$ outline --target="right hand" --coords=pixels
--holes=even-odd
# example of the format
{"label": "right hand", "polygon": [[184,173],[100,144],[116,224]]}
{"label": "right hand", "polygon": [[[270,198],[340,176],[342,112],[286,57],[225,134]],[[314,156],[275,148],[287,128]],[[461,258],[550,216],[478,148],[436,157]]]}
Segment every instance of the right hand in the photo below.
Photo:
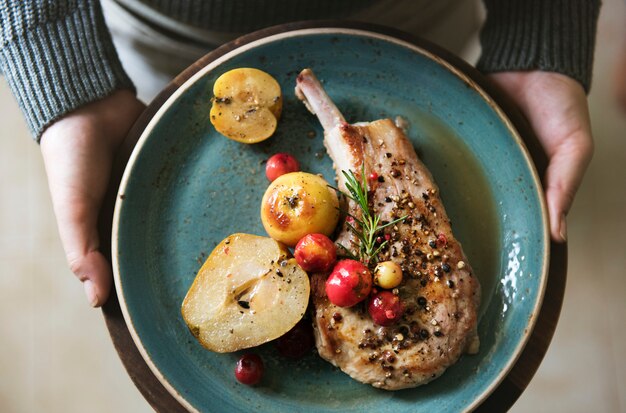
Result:
{"label": "right hand", "polygon": [[98,307],[104,304],[109,296],[112,280],[111,264],[99,250],[98,218],[102,202],[108,187],[114,156],[132,126],[145,107],[129,90],[120,90],[100,100],[90,103],[64,116],[46,129],[41,138],[41,149],[48,178],[48,182],[60,236],[70,269],[83,284],[88,301],[92,307]]}

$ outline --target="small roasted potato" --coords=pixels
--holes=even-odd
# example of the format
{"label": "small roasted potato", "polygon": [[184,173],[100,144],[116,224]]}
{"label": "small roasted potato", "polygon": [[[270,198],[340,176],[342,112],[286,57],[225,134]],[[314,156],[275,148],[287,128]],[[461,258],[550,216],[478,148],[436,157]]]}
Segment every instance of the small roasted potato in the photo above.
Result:
{"label": "small roasted potato", "polygon": [[214,96],[210,116],[210,121],[218,132],[229,138],[239,142],[251,144],[259,142],[268,138],[275,132],[282,109],[282,95],[279,83],[270,74],[254,68],[237,68],[222,74],[215,82],[213,89]]}
{"label": "small roasted potato", "polygon": [[232,234],[216,246],[199,271],[183,302],[181,310],[183,318],[191,332],[205,348],[219,353],[232,352],[256,346],[280,337],[294,327],[303,316],[309,303],[310,287],[308,275],[291,256],[286,246],[270,238],[246,234]]}

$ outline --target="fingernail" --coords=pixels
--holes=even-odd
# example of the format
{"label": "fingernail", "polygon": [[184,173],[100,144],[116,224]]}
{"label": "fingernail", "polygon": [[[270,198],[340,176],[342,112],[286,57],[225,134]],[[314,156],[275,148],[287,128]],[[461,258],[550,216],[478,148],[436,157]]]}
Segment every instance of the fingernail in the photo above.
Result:
{"label": "fingernail", "polygon": [[94,283],[90,280],[88,279],[83,282],[83,285],[87,299],[89,303],[92,307],[96,307],[98,303],[98,296],[97,296]]}
{"label": "fingernail", "polygon": [[564,214],[561,215],[560,224],[559,233],[563,241],[566,241],[567,239],[567,227],[566,218]]}

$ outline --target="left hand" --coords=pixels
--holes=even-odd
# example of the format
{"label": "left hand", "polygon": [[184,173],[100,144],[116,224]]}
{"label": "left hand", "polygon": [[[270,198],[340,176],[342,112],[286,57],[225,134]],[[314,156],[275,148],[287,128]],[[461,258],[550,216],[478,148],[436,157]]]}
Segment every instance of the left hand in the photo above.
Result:
{"label": "left hand", "polygon": [[557,73],[540,71],[510,72],[494,73],[487,76],[509,95],[518,106],[529,122],[547,155],[549,162],[544,178],[544,187],[549,216],[551,237],[554,241],[565,242],[567,235],[566,216],[573,202],[576,193],[593,154],[593,142],[586,96],[583,86],[572,78]]}

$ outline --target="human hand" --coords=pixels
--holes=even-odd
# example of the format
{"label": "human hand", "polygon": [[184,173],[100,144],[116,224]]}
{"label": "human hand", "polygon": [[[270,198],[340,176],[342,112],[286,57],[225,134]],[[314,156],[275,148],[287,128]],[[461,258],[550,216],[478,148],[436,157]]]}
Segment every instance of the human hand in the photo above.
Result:
{"label": "human hand", "polygon": [[115,153],[135,121],[146,106],[135,98],[134,94],[127,90],[120,90],[103,99],[86,105],[61,118],[46,129],[41,138],[41,149],[48,178],[48,182],[61,239],[71,271],[82,281],[89,302],[94,308],[103,305],[106,301],[110,291],[112,278],[111,265],[100,251],[99,236],[97,227],[100,208],[109,183],[112,165]]}
{"label": "human hand", "polygon": [[593,153],[593,142],[586,96],[583,87],[574,79],[557,73],[538,71],[512,72],[493,73],[488,76],[513,99],[529,122],[547,155],[549,163],[543,179],[550,224],[550,231],[553,241],[565,242],[567,234],[566,217]]}

